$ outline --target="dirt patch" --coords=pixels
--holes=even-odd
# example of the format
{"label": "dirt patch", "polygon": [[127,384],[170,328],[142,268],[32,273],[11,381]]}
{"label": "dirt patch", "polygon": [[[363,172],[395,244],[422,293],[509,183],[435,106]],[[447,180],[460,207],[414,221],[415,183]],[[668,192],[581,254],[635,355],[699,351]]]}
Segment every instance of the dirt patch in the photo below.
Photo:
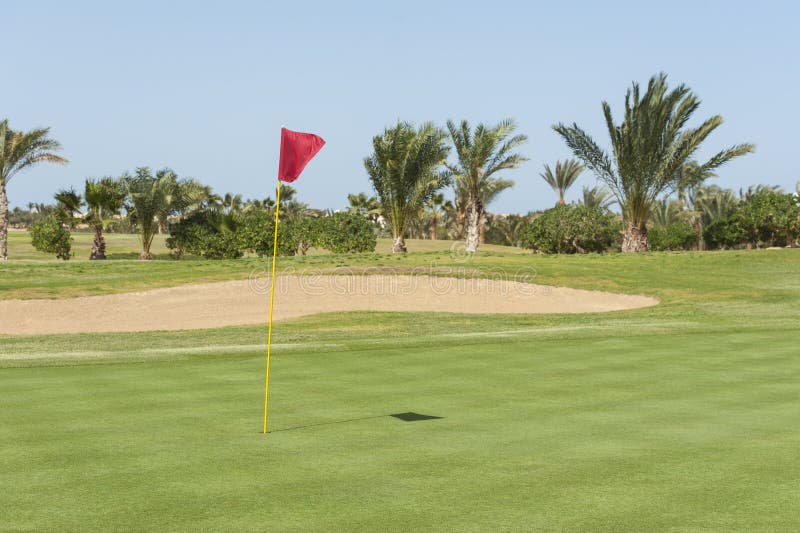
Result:
{"label": "dirt patch", "polygon": [[[652,306],[659,302],[651,297],[536,285],[512,281],[471,278],[395,275],[353,275],[279,276],[276,281],[274,317],[277,321],[325,312],[362,311],[417,311],[484,314],[506,313],[521,314],[606,312]],[[94,332],[117,332],[196,329],[266,323],[268,314],[269,279],[259,279],[188,285],[131,293],[52,300],[0,300],[0,334],[19,335]]]}

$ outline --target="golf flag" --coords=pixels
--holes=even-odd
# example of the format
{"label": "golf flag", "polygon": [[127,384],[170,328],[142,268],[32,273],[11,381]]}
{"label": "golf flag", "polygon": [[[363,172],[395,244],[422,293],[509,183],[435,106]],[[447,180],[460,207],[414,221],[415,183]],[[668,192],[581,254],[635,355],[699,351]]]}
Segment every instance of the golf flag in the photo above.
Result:
{"label": "golf flag", "polygon": [[319,151],[325,143],[323,139],[315,134],[299,132],[281,128],[281,138],[280,157],[278,179],[285,182],[292,182],[296,180],[307,164]]}
{"label": "golf flag", "polygon": [[271,340],[272,334],[275,285],[275,277],[280,204],[281,181],[292,182],[296,180],[310,160],[318,153],[325,143],[323,139],[317,135],[289,130],[281,127],[281,138],[277,193],[276,197],[271,278],[267,348],[265,376],[265,392],[263,426],[263,434],[267,434],[268,405],[269,391],[269,376],[271,356]]}

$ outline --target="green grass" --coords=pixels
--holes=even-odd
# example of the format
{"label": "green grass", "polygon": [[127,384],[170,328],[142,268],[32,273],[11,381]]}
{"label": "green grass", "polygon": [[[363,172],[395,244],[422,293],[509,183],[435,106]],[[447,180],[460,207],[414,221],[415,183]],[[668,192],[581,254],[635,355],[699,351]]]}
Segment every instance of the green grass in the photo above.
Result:
{"label": "green grass", "polygon": [[[242,327],[197,331],[0,338],[0,529],[71,530],[617,530],[798,530],[800,517],[800,366],[797,313],[800,302],[800,250],[565,257],[545,257],[492,250],[464,262],[445,248],[406,255],[318,256],[281,260],[281,268],[330,268],[338,265],[443,266],[513,274],[534,268],[538,282],[652,294],[663,300],[657,307],[609,314],[529,316],[363,313],[319,315],[277,324],[271,386],[270,436],[259,435],[263,397],[264,327]],[[108,280],[135,287],[147,282],[176,283],[245,275],[257,260],[223,262],[117,261],[78,264],[14,261],[0,267],[0,294],[39,295],[51,285],[52,296],[99,292]],[[444,418],[407,424],[386,415],[411,411]]]}
{"label": "green grass", "polygon": [[[14,260],[57,261],[55,256],[35,250],[31,244],[30,236],[27,231],[11,230],[9,234],[9,257]],[[138,236],[133,234],[106,233],[107,254],[109,258],[118,259],[137,259],[141,246]],[[72,251],[74,256],[70,261],[88,261],[91,251],[94,234],[86,232],[72,232]],[[165,235],[155,235],[150,251],[158,258],[167,259],[169,250],[165,247]]]}

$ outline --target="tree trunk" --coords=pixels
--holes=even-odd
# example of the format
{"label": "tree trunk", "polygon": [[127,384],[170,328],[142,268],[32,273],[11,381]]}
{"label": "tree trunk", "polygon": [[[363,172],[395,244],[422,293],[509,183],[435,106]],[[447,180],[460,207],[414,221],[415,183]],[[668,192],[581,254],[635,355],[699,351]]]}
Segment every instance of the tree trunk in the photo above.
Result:
{"label": "tree trunk", "polygon": [[103,235],[102,231],[102,227],[95,227],[95,235],[91,252],[90,260],[105,260],[106,258],[105,252],[106,246]]}
{"label": "tree trunk", "polygon": [[479,232],[480,223],[483,215],[483,206],[478,198],[470,198],[467,203],[465,216],[466,228],[466,237],[465,250],[469,253],[473,253],[477,251],[480,237]]}
{"label": "tree trunk", "polygon": [[438,239],[437,234],[437,228],[438,222],[436,213],[435,212],[432,214],[431,221],[431,240],[436,240]]}
{"label": "tree trunk", "polygon": [[139,256],[139,260],[150,260],[152,259],[152,255],[149,251],[144,251],[140,252]]}
{"label": "tree trunk", "polygon": [[400,236],[394,237],[392,249],[392,253],[396,253],[407,252],[406,244],[402,235]]}
{"label": "tree trunk", "polygon": [[0,260],[7,260],[7,242],[8,220],[8,200],[5,188],[5,183],[0,183]]}
{"label": "tree trunk", "polygon": [[623,233],[623,240],[621,250],[623,253],[640,252],[645,252],[649,251],[649,246],[647,230],[645,225],[628,224]]}
{"label": "tree trunk", "polygon": [[485,214],[486,213],[482,213],[479,220],[479,244],[485,244],[486,240],[486,230],[487,220]]}
{"label": "tree trunk", "polygon": [[456,216],[458,233],[457,238],[460,239],[464,238],[465,228],[465,220],[466,216],[464,210],[459,209]]}

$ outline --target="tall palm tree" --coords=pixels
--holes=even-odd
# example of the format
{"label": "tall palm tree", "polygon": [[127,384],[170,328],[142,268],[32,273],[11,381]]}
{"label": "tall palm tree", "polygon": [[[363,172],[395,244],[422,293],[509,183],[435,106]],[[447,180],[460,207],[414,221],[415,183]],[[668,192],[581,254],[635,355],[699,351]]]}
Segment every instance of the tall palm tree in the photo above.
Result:
{"label": "tall palm tree", "polygon": [[113,217],[119,213],[124,205],[126,194],[125,186],[121,180],[107,177],[97,180],[86,179],[84,197],[87,209],[83,220],[93,228],[95,234],[90,256],[90,260],[101,260],[106,259],[105,252],[106,246],[103,231],[114,219]]}
{"label": "tall palm tree", "polygon": [[548,164],[544,164],[544,172],[540,175],[546,182],[558,195],[558,205],[565,205],[564,194],[573,185],[584,169],[583,165],[578,161],[573,159],[569,159],[564,161],[556,161],[554,172]]}
{"label": "tall palm tree", "polygon": [[584,186],[582,190],[583,196],[579,203],[585,206],[593,208],[597,207],[605,210],[610,208],[615,202],[610,191],[601,186],[590,187]]}
{"label": "tall palm tree", "polygon": [[381,204],[383,212],[392,230],[393,243],[392,252],[407,252],[405,237],[411,220],[419,215],[425,201],[450,182],[450,173],[443,167],[450,149],[445,142],[446,134],[430,123],[424,123],[416,130],[412,124],[405,122],[398,122],[396,126],[385,129],[384,133],[373,138],[373,154],[364,159],[364,165]]}
{"label": "tall palm tree", "polygon": [[[679,184],[681,167],[689,161],[709,135],[722,124],[722,116],[715,115],[694,129],[685,126],[699,106],[699,99],[683,84],[669,91],[664,73],[650,78],[646,92],[642,95],[638,84],[634,83],[626,94],[624,120],[618,125],[614,123],[610,107],[605,101],[602,106],[613,150],[611,157],[583,130],[576,124],[570,126],[559,124],[553,126],[576,156],[604,182],[609,186],[622,209],[625,225],[622,247],[623,252],[647,251],[649,247],[646,227],[651,207],[659,196],[676,188]],[[741,144],[721,151],[699,166],[699,173],[711,171],[731,160],[754,150],[752,144]]]}
{"label": "tall palm tree", "polygon": [[154,176],[148,167],[139,167],[133,176],[127,175],[123,177],[130,201],[127,207],[132,222],[138,229],[142,249],[138,259],[146,260],[153,259],[150,250],[154,236],[159,230],[159,221],[165,218],[171,210],[177,181],[175,174],[170,169],[163,169]]}
{"label": "tall palm tree", "polygon": [[59,164],[67,164],[66,159],[53,153],[60,150],[61,146],[59,142],[48,137],[49,128],[34,129],[28,132],[16,132],[8,127],[8,120],[4,119],[0,124],[0,260],[7,260],[8,203],[7,190],[7,185],[16,174],[39,163],[45,162]]}
{"label": "tall palm tree", "polygon": [[500,181],[493,176],[500,171],[517,168],[528,159],[512,151],[527,142],[527,137],[523,135],[510,136],[517,127],[512,119],[507,119],[494,126],[478,124],[473,131],[465,119],[458,126],[452,121],[448,120],[447,125],[456,153],[458,163],[449,167],[455,176],[457,196],[461,192],[464,208],[466,232],[466,252],[476,252],[480,239],[480,225],[485,222],[485,206],[504,189],[514,184],[506,180]]}

